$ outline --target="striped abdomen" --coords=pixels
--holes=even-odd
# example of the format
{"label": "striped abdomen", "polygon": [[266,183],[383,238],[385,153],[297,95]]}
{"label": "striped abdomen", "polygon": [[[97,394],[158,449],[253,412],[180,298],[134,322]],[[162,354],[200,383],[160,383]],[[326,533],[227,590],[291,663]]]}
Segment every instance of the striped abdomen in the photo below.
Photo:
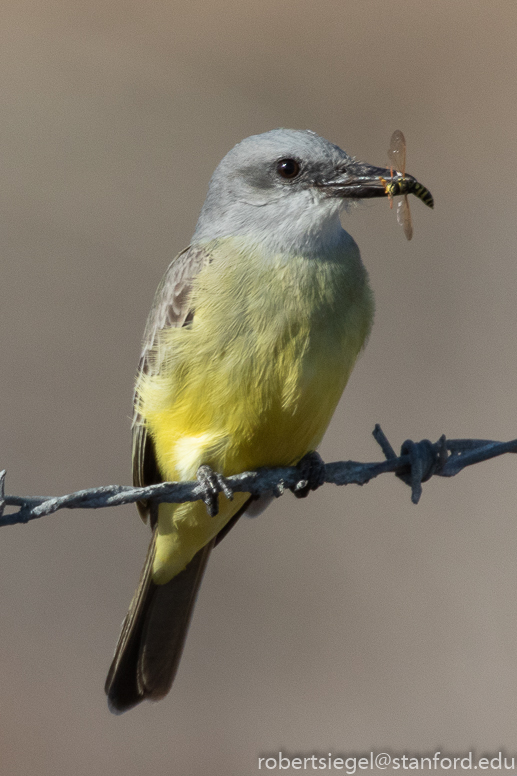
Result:
{"label": "striped abdomen", "polygon": [[432,209],[434,206],[434,200],[429,190],[410,175],[405,177],[398,177],[389,182],[388,187],[389,196],[394,196],[406,194],[413,194],[421,200],[426,205]]}

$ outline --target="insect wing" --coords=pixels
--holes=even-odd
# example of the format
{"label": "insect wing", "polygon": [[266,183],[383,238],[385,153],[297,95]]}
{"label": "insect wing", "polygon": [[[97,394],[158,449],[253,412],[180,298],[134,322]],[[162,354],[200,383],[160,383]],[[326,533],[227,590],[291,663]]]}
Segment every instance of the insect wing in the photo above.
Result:
{"label": "insect wing", "polygon": [[411,240],[413,235],[412,219],[407,195],[405,195],[397,202],[397,221],[403,228],[407,240]]}
{"label": "insect wing", "polygon": [[388,152],[388,158],[392,167],[403,176],[405,175],[406,157],[406,144],[404,135],[400,130],[396,130],[392,135]]}

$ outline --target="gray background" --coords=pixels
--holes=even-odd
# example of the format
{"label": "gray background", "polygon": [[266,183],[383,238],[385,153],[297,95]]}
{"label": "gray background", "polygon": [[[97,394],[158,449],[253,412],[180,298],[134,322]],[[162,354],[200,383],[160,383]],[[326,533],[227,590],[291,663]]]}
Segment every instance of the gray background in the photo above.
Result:
{"label": "gray background", "polygon": [[[362,206],[346,217],[346,225],[360,245],[378,301],[374,331],[321,448],[325,460],[380,458],[370,433],[377,420],[397,447],[407,437],[467,436],[506,439],[515,437],[517,290],[516,7],[515,2],[343,0],[179,2],[3,0],[0,12],[0,232],[2,301],[0,309],[0,464],[8,469],[7,492],[19,494],[62,494],[82,487],[130,481],[130,404],[140,339],[156,285],[170,259],[188,243],[214,166],[237,140],[279,126],[313,129],[362,159],[384,165],[391,131],[401,127],[408,141],[408,169],[432,190],[437,204],[433,213],[413,198],[414,240],[407,243],[385,201]],[[135,587],[149,536],[133,508],[58,514],[27,527],[2,528],[0,548],[0,771],[11,776],[22,774],[254,774],[259,753],[381,751],[517,751],[517,541],[515,460],[510,455],[426,486],[421,506],[411,506],[407,489],[391,476],[361,488],[325,488],[302,503],[287,495],[256,521],[242,521],[212,556],[176,685],[168,699],[117,718],[108,714],[102,687],[122,619]]]}

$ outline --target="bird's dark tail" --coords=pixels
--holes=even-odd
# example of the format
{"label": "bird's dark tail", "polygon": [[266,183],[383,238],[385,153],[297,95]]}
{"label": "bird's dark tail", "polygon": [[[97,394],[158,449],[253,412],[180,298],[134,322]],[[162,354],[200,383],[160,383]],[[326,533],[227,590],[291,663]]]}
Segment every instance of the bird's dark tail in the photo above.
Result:
{"label": "bird's dark tail", "polygon": [[126,616],[105,685],[110,710],[116,714],[121,714],[145,699],[157,700],[165,696],[169,691],[176,673],[183,649],[199,586],[214,542],[210,542],[198,552],[183,571],[164,585],[155,585],[151,578],[156,538],[155,529],[138,587]]}

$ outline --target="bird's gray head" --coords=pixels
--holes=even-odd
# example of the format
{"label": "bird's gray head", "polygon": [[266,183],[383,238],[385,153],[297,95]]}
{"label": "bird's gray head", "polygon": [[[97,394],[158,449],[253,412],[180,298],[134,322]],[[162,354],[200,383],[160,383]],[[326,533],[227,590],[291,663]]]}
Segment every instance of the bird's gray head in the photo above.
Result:
{"label": "bird's gray head", "polygon": [[224,157],[214,172],[193,239],[197,243],[221,237],[246,236],[268,245],[275,251],[320,251],[325,243],[331,244],[348,236],[340,226],[339,215],[351,199],[386,195],[386,189],[380,178],[390,175],[390,171],[356,161],[337,146],[314,133],[306,130],[276,129],[263,134],[249,137],[238,144]]}

